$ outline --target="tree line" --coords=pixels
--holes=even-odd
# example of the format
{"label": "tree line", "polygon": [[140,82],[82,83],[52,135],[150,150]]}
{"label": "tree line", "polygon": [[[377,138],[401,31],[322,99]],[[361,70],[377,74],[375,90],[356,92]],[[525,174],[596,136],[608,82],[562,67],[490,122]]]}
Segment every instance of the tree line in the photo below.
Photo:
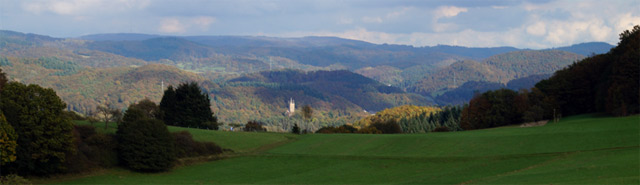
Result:
{"label": "tree line", "polygon": [[494,127],[517,123],[538,121],[544,119],[557,119],[562,116],[601,112],[616,116],[625,116],[640,113],[639,87],[640,83],[640,54],[640,26],[635,26],[631,31],[627,30],[620,34],[620,42],[607,53],[588,57],[554,73],[549,79],[543,80],[536,84],[534,88],[517,92],[506,89],[491,91],[476,95],[462,112],[461,117],[461,127],[466,130]]}
{"label": "tree line", "polygon": [[[112,108],[104,107],[105,116],[103,117],[105,122],[118,120],[117,130],[115,134],[97,133],[96,127],[85,125],[74,125],[71,119],[83,119],[73,112],[65,111],[66,105],[52,89],[32,84],[28,85],[17,82],[10,83],[0,67],[0,128],[1,176],[15,179],[20,178],[9,174],[45,176],[61,173],[76,173],[101,167],[110,167],[119,165],[136,171],[153,172],[170,170],[177,162],[177,158],[213,155],[222,153],[223,149],[214,143],[194,141],[191,135],[187,132],[170,133],[164,120],[171,116],[182,116],[181,118],[191,122],[169,122],[178,126],[208,126],[207,128],[217,127],[217,122],[209,108],[208,99],[195,83],[185,83],[176,88],[174,93],[177,98],[172,102],[164,102],[162,107],[147,99],[130,105],[123,113]],[[187,114],[174,109],[177,107],[201,114]],[[209,111],[192,111],[202,109],[206,107]],[[122,116],[113,116],[119,112]]]}

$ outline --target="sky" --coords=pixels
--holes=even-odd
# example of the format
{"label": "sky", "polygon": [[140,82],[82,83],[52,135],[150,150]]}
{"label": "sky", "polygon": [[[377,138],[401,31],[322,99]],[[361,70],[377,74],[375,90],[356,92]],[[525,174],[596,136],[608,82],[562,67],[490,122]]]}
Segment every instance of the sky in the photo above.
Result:
{"label": "sky", "polygon": [[76,37],[89,34],[110,33],[137,33],[184,36],[191,35],[230,35],[283,37],[332,36],[365,41],[378,44],[397,44],[418,46],[432,46],[440,44],[474,47],[487,47],[508,46],[536,49],[566,46],[578,43],[600,41],[615,45],[619,40],[619,33],[640,24],[640,0],[549,0],[531,1],[509,0],[325,0],[60,0],[56,1],[38,0],[0,0],[0,29],[60,37]]}

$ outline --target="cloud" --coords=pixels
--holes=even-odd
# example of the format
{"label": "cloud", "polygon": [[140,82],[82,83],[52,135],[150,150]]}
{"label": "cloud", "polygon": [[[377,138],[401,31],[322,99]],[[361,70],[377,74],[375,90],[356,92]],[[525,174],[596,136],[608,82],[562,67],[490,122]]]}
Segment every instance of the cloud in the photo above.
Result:
{"label": "cloud", "polygon": [[410,7],[403,7],[398,10],[393,11],[386,13],[384,17],[376,16],[375,17],[365,16],[361,20],[365,23],[381,23],[386,22],[390,20],[396,19],[404,15],[410,10],[413,9]]}
{"label": "cloud", "polygon": [[462,8],[454,6],[441,6],[436,9],[433,13],[432,26],[432,30],[436,32],[445,32],[452,31],[458,28],[459,28],[457,24],[453,23],[440,23],[438,20],[442,18],[453,17],[454,17],[463,12],[467,12],[469,10],[466,8]]}
{"label": "cloud", "polygon": [[169,33],[182,33],[186,32],[186,27],[176,18],[166,18],[161,21],[159,29],[160,32]]}
{"label": "cloud", "polygon": [[616,31],[623,32],[621,31],[630,30],[634,27],[633,26],[640,24],[640,16],[635,16],[630,13],[624,13],[616,17],[617,22],[614,22]]}
{"label": "cloud", "polygon": [[159,32],[168,33],[176,33],[180,34],[185,33],[189,31],[194,27],[204,31],[208,30],[211,25],[216,21],[216,17],[204,16],[197,16],[195,17],[174,17],[164,18],[160,21],[160,25],[158,29]]}
{"label": "cloud", "polygon": [[537,36],[541,36],[546,34],[546,26],[544,22],[540,21],[539,21],[527,27],[526,32],[527,30],[527,33]]}
{"label": "cloud", "polygon": [[442,7],[438,7],[435,11],[435,15],[436,19],[438,19],[444,17],[452,17],[456,16],[461,13],[469,11],[467,10],[469,9],[453,6],[440,6]]}
{"label": "cloud", "polygon": [[509,7],[505,6],[499,6],[493,5],[495,6],[491,6],[491,8],[496,9],[505,9]]}
{"label": "cloud", "polygon": [[150,0],[60,0],[56,1],[45,1],[25,2],[21,5],[25,11],[35,14],[50,13],[61,15],[87,15],[105,12],[119,12],[131,9],[141,9],[145,8],[150,4]]}
{"label": "cloud", "polygon": [[362,21],[366,23],[381,23],[383,22],[382,18],[378,17],[368,17],[366,16],[362,18]]}
{"label": "cloud", "polygon": [[206,29],[207,28],[213,23],[217,20],[213,17],[207,16],[198,16],[200,17],[196,17],[192,18],[191,22],[196,25]]}

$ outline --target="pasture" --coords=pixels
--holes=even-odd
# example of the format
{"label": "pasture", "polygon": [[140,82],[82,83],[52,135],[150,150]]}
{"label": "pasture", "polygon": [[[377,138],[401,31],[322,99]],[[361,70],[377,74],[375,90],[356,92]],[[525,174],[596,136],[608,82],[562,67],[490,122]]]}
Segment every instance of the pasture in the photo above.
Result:
{"label": "pasture", "polygon": [[464,132],[416,134],[376,135],[342,134],[313,134],[297,136],[289,134],[267,133],[243,133],[171,128],[171,131],[188,130],[196,139],[213,141],[224,147],[231,148],[244,155],[188,166],[179,167],[169,172],[154,174],[137,173],[122,169],[109,169],[87,176],[64,179],[51,179],[54,184],[595,184],[640,184],[640,116],[614,118],[583,115],[565,118],[558,123],[550,123],[544,126],[523,128],[513,126]]}

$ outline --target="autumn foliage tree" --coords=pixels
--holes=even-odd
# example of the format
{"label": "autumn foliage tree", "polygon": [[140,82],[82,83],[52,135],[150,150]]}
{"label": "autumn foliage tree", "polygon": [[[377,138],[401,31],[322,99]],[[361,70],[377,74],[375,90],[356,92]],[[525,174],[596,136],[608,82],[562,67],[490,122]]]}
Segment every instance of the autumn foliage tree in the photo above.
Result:
{"label": "autumn foliage tree", "polygon": [[0,110],[0,156],[2,156],[0,161],[0,165],[4,165],[16,160],[17,137],[15,131],[11,125],[6,121],[4,114]]}

